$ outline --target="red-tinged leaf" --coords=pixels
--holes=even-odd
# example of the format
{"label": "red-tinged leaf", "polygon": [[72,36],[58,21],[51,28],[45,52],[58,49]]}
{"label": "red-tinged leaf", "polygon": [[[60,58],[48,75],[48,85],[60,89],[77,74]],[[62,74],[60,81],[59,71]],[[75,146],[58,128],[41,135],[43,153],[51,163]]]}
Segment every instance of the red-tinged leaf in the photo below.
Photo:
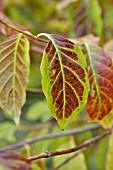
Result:
{"label": "red-tinged leaf", "polygon": [[82,44],[86,43],[91,44],[98,45],[100,38],[96,36],[95,36],[92,34],[87,34],[87,35],[79,38],[73,39],[69,39],[72,41],[76,44],[82,45]]}
{"label": "red-tinged leaf", "polygon": [[109,40],[106,44],[104,44],[103,48],[108,51],[111,52],[113,52],[113,39]]}
{"label": "red-tinged leaf", "polygon": [[103,24],[102,17],[102,10],[100,5],[99,0],[78,0],[77,2],[72,5],[69,6],[67,10],[69,9],[68,14],[68,19],[70,22],[69,26],[72,31],[71,35],[75,34],[76,37],[81,37],[88,34],[88,33],[92,33],[99,36],[100,38],[102,35],[102,22]]}
{"label": "red-tinged leaf", "polygon": [[113,108],[113,63],[112,65],[113,57],[113,53],[109,53],[96,46],[86,44],[87,53],[88,53],[87,59],[88,63],[88,69],[90,85],[90,91],[88,97],[88,101],[86,107],[88,112],[91,119],[91,120],[98,121],[102,120]]}
{"label": "red-tinged leaf", "polygon": [[112,128],[113,122],[113,110],[111,110],[99,123],[103,126],[101,127],[108,129],[108,128]]}
{"label": "red-tinged leaf", "polygon": [[86,68],[87,67],[85,58],[82,52],[79,47],[72,42],[65,38],[60,36],[44,34],[43,33],[38,35],[43,35],[47,36],[50,40],[46,48],[45,49],[42,61],[41,69],[42,75],[42,85],[45,95],[46,95],[49,107],[52,114],[57,120],[61,127],[62,128],[71,120],[75,117],[75,115],[81,111],[85,105],[87,100],[87,97],[89,89],[89,83]]}
{"label": "red-tinged leaf", "polygon": [[8,151],[3,151],[5,150],[1,151],[0,152],[0,167],[5,168],[7,168],[11,170],[32,170],[30,163],[30,162],[21,155],[20,154]]}

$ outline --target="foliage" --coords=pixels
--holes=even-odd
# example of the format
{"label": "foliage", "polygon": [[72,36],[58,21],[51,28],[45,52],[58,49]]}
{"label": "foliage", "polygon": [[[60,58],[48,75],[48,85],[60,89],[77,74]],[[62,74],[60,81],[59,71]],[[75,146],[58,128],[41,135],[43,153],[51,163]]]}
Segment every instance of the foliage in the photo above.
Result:
{"label": "foliage", "polygon": [[52,35],[47,35],[51,41],[50,41],[45,49],[42,61],[42,65],[41,69],[42,75],[42,86],[45,94],[48,100],[48,103],[51,113],[56,118],[62,129],[63,129],[69,120],[71,120],[76,114],[82,110],[86,102],[87,97],[89,89],[88,77],[86,69],[86,62],[81,50],[75,44],[68,40],[60,36]]}
{"label": "foliage", "polygon": [[[113,43],[112,39],[113,25],[111,22],[113,15],[112,6],[113,8],[113,2],[110,0],[88,0],[56,1],[50,0],[49,2],[45,0],[33,1],[26,0],[22,1],[5,1],[1,0],[0,5],[0,43],[0,90],[1,126],[0,138],[4,140],[4,143],[0,147],[5,147],[9,144],[24,140],[29,137],[32,138],[38,134],[39,135],[47,133],[58,132],[59,128],[56,123],[56,119],[62,130],[67,128],[71,129],[73,128],[87,125],[89,120],[92,122],[97,122],[105,128],[111,128],[113,124],[113,73],[112,69],[113,53]],[[49,158],[46,160],[36,160],[31,166],[28,160],[22,157],[22,154],[28,157],[35,154],[43,152],[47,150],[55,149],[67,148],[71,147],[70,142],[70,138],[57,139],[56,141],[52,140],[47,142],[43,141],[43,147],[41,142],[23,147],[21,151],[21,155],[17,156],[18,154],[6,151],[3,152],[7,161],[7,166],[1,151],[0,152],[0,168],[5,168],[14,169],[12,163],[14,160],[18,170],[24,168],[36,170],[50,169],[60,163],[59,160],[64,161],[59,158],[61,157]],[[80,154],[61,169],[71,167],[79,169],[89,169],[94,163],[95,159],[90,160],[91,151],[88,152],[90,153]],[[106,166],[108,170],[111,169],[112,154],[111,150],[113,143],[110,137],[110,143],[107,139],[104,145],[109,146],[108,155],[106,147],[101,169],[105,167],[105,159],[107,157]],[[73,137],[73,146],[80,144],[82,140],[84,141],[98,134],[89,131],[85,136],[80,135]],[[17,127],[10,123],[7,117],[13,119],[18,126]],[[44,95],[47,97],[48,108],[46,104]],[[10,129],[10,133],[6,136],[8,127]],[[96,149],[94,155],[98,154],[98,149]],[[68,158],[68,155],[64,156],[64,160]],[[2,115],[2,109],[6,116]],[[82,162],[79,167],[78,161]],[[11,156],[10,161],[7,155]],[[73,166],[74,159],[75,159],[75,165]],[[42,85],[41,84],[41,76],[42,78]],[[109,39],[111,41],[106,43]],[[40,90],[42,87],[43,92]],[[20,114],[22,118],[20,119]]]}
{"label": "foliage", "polygon": [[19,123],[19,119],[21,111],[20,110],[23,105],[25,102],[26,94],[25,96],[26,86],[28,81],[29,65],[29,43],[27,39],[21,34],[17,34],[10,37],[1,43],[0,48],[0,64],[1,62],[0,69],[0,81],[1,79],[0,88],[0,105],[1,107],[4,111],[7,114],[11,117],[13,117],[17,125]]}

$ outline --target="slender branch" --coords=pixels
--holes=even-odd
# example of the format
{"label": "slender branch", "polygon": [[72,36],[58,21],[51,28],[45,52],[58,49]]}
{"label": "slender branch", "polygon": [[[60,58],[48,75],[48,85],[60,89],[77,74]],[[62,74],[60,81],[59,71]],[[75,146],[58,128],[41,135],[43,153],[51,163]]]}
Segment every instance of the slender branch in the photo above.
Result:
{"label": "slender branch", "polygon": [[77,151],[76,152],[76,153],[71,156],[64,161],[56,167],[51,169],[52,170],[57,170],[66,164],[70,161],[81,153],[88,149],[90,147],[94,145],[95,144],[88,146],[81,149]]}
{"label": "slender branch", "polygon": [[29,93],[38,94],[42,94],[43,93],[42,89],[36,89],[28,88],[27,91]]}
{"label": "slender branch", "polygon": [[43,54],[43,51],[45,51],[41,48],[35,46],[31,46],[31,50],[38,53]]}
{"label": "slender branch", "polygon": [[107,130],[105,131],[101,134],[95,137],[88,140],[87,140],[81,144],[73,148],[67,149],[68,150],[63,150],[51,152],[47,151],[44,153],[33,156],[27,158],[28,161],[31,161],[43,158],[46,158],[54,156],[62,155],[71,153],[79,150],[85,147],[91,146],[93,144],[97,142],[103,138],[111,133],[111,130]]}
{"label": "slender branch", "polygon": [[25,35],[33,39],[37,40],[41,42],[48,43],[48,41],[44,39],[39,38],[36,36],[35,36],[29,32],[28,31],[24,31],[18,28],[17,28],[10,24],[6,22],[0,18],[0,22],[6,26],[12,29]]}
{"label": "slender branch", "polygon": [[72,135],[85,132],[85,131],[94,130],[101,128],[101,126],[97,124],[92,125],[87,127],[78,128],[71,130],[61,132],[57,133],[47,134],[48,135],[39,136],[32,138],[27,139],[21,142],[19,142],[15,144],[13,144],[5,148],[2,149],[4,150],[9,150],[19,148],[25,145],[26,144],[30,144],[35,143],[35,142],[44,140],[49,139],[53,139],[53,138],[65,136]]}

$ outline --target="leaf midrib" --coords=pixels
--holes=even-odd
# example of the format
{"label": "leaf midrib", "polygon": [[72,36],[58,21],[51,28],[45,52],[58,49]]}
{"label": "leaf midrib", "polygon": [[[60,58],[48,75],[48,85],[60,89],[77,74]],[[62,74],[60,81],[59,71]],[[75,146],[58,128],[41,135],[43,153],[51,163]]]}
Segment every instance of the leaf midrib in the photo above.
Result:
{"label": "leaf midrib", "polygon": [[13,100],[12,98],[13,102],[13,106],[15,107],[15,86],[16,72],[16,65],[17,55],[18,47],[21,36],[21,34],[18,34],[17,42],[15,44],[14,59],[13,62],[14,62],[13,71],[14,69],[13,74]]}
{"label": "leaf midrib", "polygon": [[59,62],[60,64],[61,70],[63,81],[63,102],[64,100],[63,105],[63,121],[65,118],[65,109],[66,101],[65,88],[65,80],[63,68],[61,58],[59,54],[60,51],[59,50],[57,47],[57,45],[55,43],[53,38],[51,36],[51,40],[56,50],[56,52],[58,55]]}
{"label": "leaf midrib", "polygon": [[[99,99],[99,103],[100,103],[101,103],[100,91],[98,87],[98,83],[96,77],[95,79],[96,75],[96,72],[95,74],[94,68],[92,63],[93,63],[91,56],[91,53],[90,53],[88,45],[86,44],[88,54],[88,58],[89,58],[90,65],[92,72],[93,77],[95,86],[96,87],[97,95]],[[99,107],[101,107],[101,105],[99,104]]]}

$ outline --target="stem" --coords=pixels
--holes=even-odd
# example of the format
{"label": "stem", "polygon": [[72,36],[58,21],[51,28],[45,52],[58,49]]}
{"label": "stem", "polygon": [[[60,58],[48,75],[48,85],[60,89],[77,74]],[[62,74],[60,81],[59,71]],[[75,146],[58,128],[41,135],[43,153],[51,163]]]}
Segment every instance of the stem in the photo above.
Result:
{"label": "stem", "polygon": [[44,140],[49,139],[53,139],[53,138],[65,136],[72,135],[84,132],[86,131],[99,129],[101,126],[97,124],[92,125],[87,127],[78,128],[71,130],[61,132],[57,133],[47,134],[48,135],[39,136],[32,138],[27,139],[21,142],[19,142],[15,144],[13,144],[5,148],[2,149],[4,150],[9,150],[19,148],[27,144],[30,144],[35,143],[35,142]]}
{"label": "stem", "polygon": [[31,50],[38,53],[43,54],[43,49],[35,46],[31,46]]}
{"label": "stem", "polygon": [[66,164],[70,161],[81,153],[88,149],[88,148],[92,146],[93,145],[89,145],[91,146],[85,147],[79,150],[74,154],[68,158],[56,167],[51,169],[52,170],[56,170],[60,168]]}
{"label": "stem", "polygon": [[24,31],[20,29],[15,27],[12,25],[11,25],[8,23],[4,21],[0,18],[0,22],[6,26],[12,29],[25,35],[33,39],[37,40],[41,42],[48,43],[48,41],[37,37],[38,36],[35,36],[29,32],[28,31]]}
{"label": "stem", "polygon": [[95,137],[88,140],[87,140],[81,144],[73,148],[67,149],[68,150],[63,150],[51,152],[47,151],[41,154],[40,154],[33,156],[27,158],[28,161],[33,161],[38,159],[51,157],[54,156],[62,155],[71,153],[79,150],[86,147],[90,147],[93,143],[94,144],[103,138],[111,133],[111,129],[104,131],[103,133]]}
{"label": "stem", "polygon": [[37,94],[43,94],[43,93],[42,89],[36,89],[28,88],[27,91],[28,93]]}

